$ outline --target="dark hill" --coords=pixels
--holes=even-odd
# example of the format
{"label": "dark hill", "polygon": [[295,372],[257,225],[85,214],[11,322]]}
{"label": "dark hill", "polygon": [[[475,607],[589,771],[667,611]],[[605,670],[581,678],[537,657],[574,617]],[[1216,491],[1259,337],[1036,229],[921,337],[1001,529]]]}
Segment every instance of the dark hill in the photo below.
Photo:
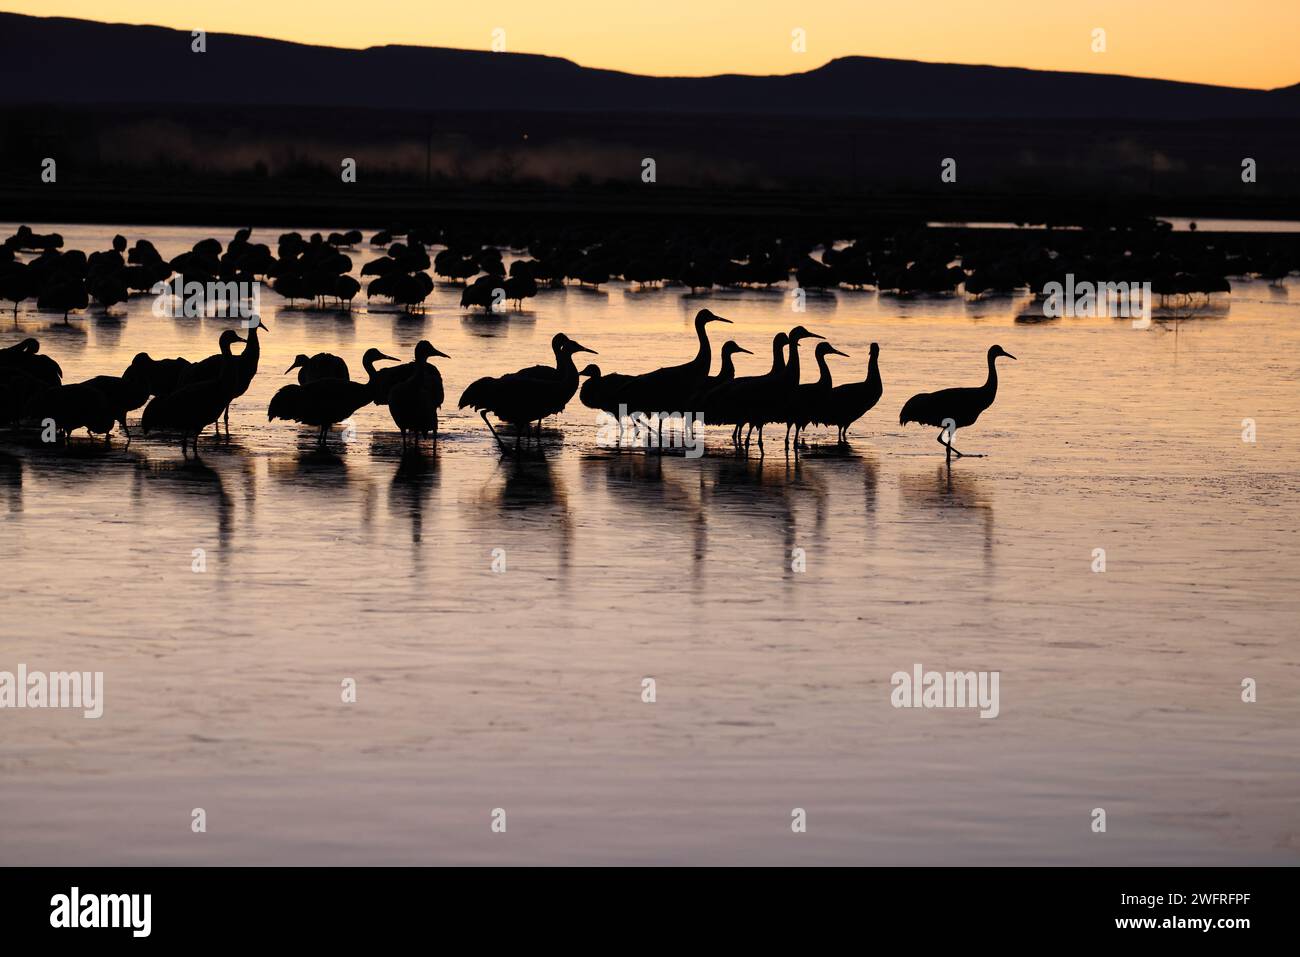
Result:
{"label": "dark hill", "polygon": [[0,104],[118,105],[122,104],[312,106],[425,111],[480,110],[694,114],[708,113],[898,118],[960,117],[964,119],[1107,118],[1162,120],[1300,118],[1300,86],[1274,91],[1259,91],[1126,77],[852,57],[839,59],[805,73],[777,76],[650,77],[586,68],[555,57],[406,46],[348,50],[226,34],[208,34],[206,54],[192,53],[190,33],[169,29],[0,13]]}

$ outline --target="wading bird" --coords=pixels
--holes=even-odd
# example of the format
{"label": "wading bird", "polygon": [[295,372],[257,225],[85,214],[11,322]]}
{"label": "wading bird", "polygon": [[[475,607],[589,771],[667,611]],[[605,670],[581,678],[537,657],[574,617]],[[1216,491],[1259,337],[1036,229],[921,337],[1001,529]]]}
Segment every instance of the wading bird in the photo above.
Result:
{"label": "wading bird", "polygon": [[773,358],[770,370],[765,374],[754,376],[738,377],[713,389],[705,396],[706,424],[734,424],[733,443],[740,446],[740,432],[749,421],[749,410],[765,387],[779,381],[784,372],[785,364],[784,350],[788,342],[788,333],[780,332],[773,337],[772,349]]}
{"label": "wading bird", "polygon": [[[219,425],[224,417],[225,432],[229,436],[229,407],[232,402],[246,393],[257,371],[260,358],[260,345],[258,330],[268,328],[258,316],[252,316],[246,340],[229,330],[222,334],[222,353],[208,357],[190,366],[181,377],[182,384],[187,385],[205,381],[212,381],[225,374],[228,368],[227,357],[235,360],[228,383],[230,394],[221,412],[213,421],[214,425]],[[245,349],[237,356],[229,356],[228,345],[235,341],[246,342]],[[233,335],[235,339],[227,339]]]}
{"label": "wading bird", "polygon": [[603,411],[615,419],[618,429],[618,443],[621,444],[623,425],[622,413],[627,412],[627,406],[619,400],[622,391],[633,377],[625,374],[613,373],[604,375],[597,364],[589,364],[578,373],[587,380],[579,389],[579,398],[583,405],[594,410]]}
{"label": "wading bird", "polygon": [[121,427],[129,442],[131,436],[126,420],[127,413],[144,406],[151,396],[143,374],[128,367],[122,376],[101,375],[93,377],[79,384],[93,388],[102,395],[113,418]]}
{"label": "wading bird", "polygon": [[157,396],[149,402],[142,415],[141,426],[146,436],[152,431],[170,429],[180,432],[183,457],[187,457],[186,448],[191,439],[196,459],[198,436],[207,425],[216,422],[229,403],[231,391],[235,386],[240,373],[237,363],[238,357],[231,354],[232,343],[246,341],[231,329],[220,336],[223,363],[216,378],[183,384],[171,393]]}
{"label": "wading bird", "polygon": [[[375,405],[387,405],[391,391],[396,385],[411,376],[416,370],[417,363],[413,361],[394,366],[372,371],[373,362],[367,368],[374,394]],[[400,361],[371,349],[366,355],[373,355],[375,360],[381,358]],[[450,358],[435,348],[430,355],[445,358]],[[424,344],[429,345],[423,340]]]}
{"label": "wading bird", "polygon": [[824,338],[800,325],[793,328],[788,335],[788,357],[781,378],[773,383],[769,383],[760,394],[759,401],[752,413],[755,417],[750,422],[759,426],[759,445],[762,450],[763,425],[776,422],[786,423],[785,448],[789,449],[790,432],[793,424],[793,406],[800,383],[800,357],[798,349],[799,343],[806,338]]}
{"label": "wading bird", "polygon": [[[709,376],[690,401],[690,413],[694,415],[698,414],[705,423],[711,422],[707,399],[713,391],[735,379],[735,369],[733,356],[737,353],[752,354],[749,350],[739,346],[734,340],[728,340],[721,349],[721,363],[719,373],[714,376]],[[736,424],[733,430],[733,445],[740,427]]]}
{"label": "wading bird", "polygon": [[832,388],[823,407],[823,418],[816,420],[819,424],[837,426],[837,441],[842,444],[847,442],[847,430],[853,423],[876,405],[882,394],[882,382],[878,365],[879,345],[873,342],[870,347],[870,358],[867,376],[864,381],[848,383]]}
{"label": "wading bird", "polygon": [[[687,363],[666,367],[632,377],[619,397],[630,410],[650,414],[669,412],[686,413],[689,402],[706,382],[711,364],[711,348],[707,333],[707,324],[714,322],[732,323],[727,319],[717,316],[705,308],[697,313],[694,322],[698,343],[696,356]],[[662,449],[662,414],[659,418],[660,445]]]}
{"label": "wading bird", "polygon": [[558,332],[551,341],[556,367],[534,366],[498,377],[483,377],[470,384],[462,394],[458,404],[460,408],[472,407],[478,411],[503,451],[506,447],[488,418],[489,411],[503,422],[515,425],[518,432],[535,421],[539,424],[545,416],[560,413],[577,390],[579,376],[572,356],[578,352],[597,353]]}
{"label": "wading bird", "polygon": [[816,382],[796,385],[790,403],[790,422],[794,427],[794,438],[796,453],[799,448],[801,433],[812,422],[824,422],[827,412],[827,406],[833,387],[832,379],[827,360],[828,355],[849,356],[826,342],[820,342],[815,351],[815,357],[819,370],[819,377]]}
{"label": "wading bird", "polygon": [[79,428],[86,428],[89,433],[104,434],[106,443],[116,420],[114,412],[109,401],[100,390],[86,383],[51,386],[30,398],[23,417],[36,420],[43,426],[52,422],[58,434],[65,442],[72,432]]}
{"label": "wading bird", "polygon": [[370,403],[372,394],[369,384],[338,378],[321,378],[303,385],[291,384],[284,386],[275,393],[268,406],[268,422],[278,419],[295,421],[318,428],[317,446],[323,448],[331,426],[349,419],[357,410]]}
{"label": "wading bird", "polygon": [[[956,430],[974,424],[982,413],[991,406],[996,397],[998,382],[995,361],[998,357],[1016,358],[997,345],[992,345],[987,354],[988,372],[986,382],[980,387],[954,388],[932,393],[922,393],[914,396],[905,403],[900,414],[900,425],[914,422],[941,428],[936,440],[946,448],[946,461],[950,464],[953,453],[962,458],[965,454],[955,449],[951,443]],[[983,457],[976,454],[967,454],[973,457]]]}
{"label": "wading bird", "polygon": [[437,350],[426,340],[421,340],[415,348],[414,371],[390,390],[388,403],[390,414],[402,434],[403,448],[407,447],[408,432],[417,449],[420,437],[432,435],[433,446],[437,445],[438,411],[444,399],[443,381],[439,369],[428,361],[433,356],[449,357]]}

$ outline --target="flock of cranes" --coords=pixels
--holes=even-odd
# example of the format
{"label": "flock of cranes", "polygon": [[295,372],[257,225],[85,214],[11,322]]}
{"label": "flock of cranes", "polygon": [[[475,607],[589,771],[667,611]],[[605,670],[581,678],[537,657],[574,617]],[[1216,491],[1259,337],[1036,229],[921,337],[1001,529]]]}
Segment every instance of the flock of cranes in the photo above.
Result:
{"label": "flock of cranes", "polygon": [[[846,443],[848,428],[877,405],[883,393],[878,344],[872,342],[865,379],[834,385],[828,359],[848,356],[802,325],[772,337],[770,369],[760,375],[736,376],[734,355],[751,352],[730,339],[722,346],[720,371],[710,376],[713,352],[707,327],[729,321],[703,308],[693,321],[699,347],[690,361],[638,374],[606,373],[592,363],[579,370],[574,355],[596,352],[560,332],[552,338],[553,363],[474,380],[461,394],[457,406],[477,410],[503,452],[509,450],[490,417],[515,428],[517,453],[526,437],[539,434],[543,419],[561,413],[576,395],[584,406],[608,414],[618,423],[620,440],[629,419],[650,445],[663,449],[663,425],[678,420],[687,431],[702,424],[731,427],[731,443],[747,454],[756,430],[759,455],[763,455],[765,427],[785,424],[784,448],[799,454],[810,426],[836,427],[838,443]],[[246,393],[258,371],[261,352],[258,332],[268,328],[258,317],[244,323],[246,335],[230,329],[219,336],[219,352],[199,361],[138,354],[121,375],[99,375],[78,383],[64,384],[62,370],[33,337],[0,350],[0,423],[51,430],[61,439],[79,428],[107,436],[119,424],[128,437],[127,414],[143,407],[139,428],[146,434],[163,432],[179,438],[183,456],[198,455],[198,438],[209,425],[229,435],[229,408]],[[444,386],[434,358],[451,358],[422,339],[408,363],[371,348],[363,356],[364,381],[352,380],[346,360],[328,353],[297,356],[285,375],[297,371],[297,382],[280,387],[268,404],[268,420],[286,420],[317,428],[317,445],[325,446],[329,430],[371,403],[387,407],[407,449],[430,437],[436,445]],[[937,428],[947,459],[963,455],[951,445],[956,430],[972,425],[997,397],[997,358],[1015,358],[996,344],[987,351],[987,381],[980,387],[947,389],[913,396],[901,409],[900,424],[913,422]],[[814,381],[802,382],[800,346],[807,340],[819,340],[812,355],[819,373]],[[380,361],[400,363],[378,368]]]}

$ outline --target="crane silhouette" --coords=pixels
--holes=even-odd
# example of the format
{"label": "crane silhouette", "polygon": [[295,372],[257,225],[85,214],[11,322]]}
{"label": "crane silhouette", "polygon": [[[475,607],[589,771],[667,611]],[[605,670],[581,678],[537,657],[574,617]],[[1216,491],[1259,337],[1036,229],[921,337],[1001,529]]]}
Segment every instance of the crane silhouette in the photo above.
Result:
{"label": "crane silhouette", "polygon": [[371,402],[372,392],[368,384],[339,378],[323,378],[314,380],[305,385],[293,384],[285,385],[275,393],[268,406],[268,422],[277,419],[294,421],[317,428],[317,448],[324,448],[330,427],[348,419],[358,410]]}
{"label": "crane silhouette", "polygon": [[346,361],[339,356],[328,353],[318,353],[311,356],[304,354],[298,354],[285,374],[298,369],[298,385],[307,385],[316,380],[329,378],[350,380],[350,374]]}
{"label": "crane silhouette", "polygon": [[[989,348],[987,355],[988,372],[986,382],[980,387],[955,388],[915,395],[904,404],[900,414],[900,426],[913,422],[940,428],[936,441],[946,448],[946,460],[950,465],[952,455],[966,456],[951,445],[956,430],[974,424],[982,413],[990,407],[996,398],[998,383],[995,360],[1000,357],[1016,359],[997,344]],[[972,457],[983,457],[976,454],[968,454]]]}
{"label": "crane silhouette", "polygon": [[35,379],[51,386],[60,384],[63,373],[58,363],[48,355],[40,354],[40,344],[38,339],[28,337],[12,346],[0,350],[0,374],[6,370],[18,370]]}
{"label": "crane silhouette", "polygon": [[408,432],[417,448],[421,436],[432,435],[433,445],[437,445],[438,411],[444,399],[443,381],[439,369],[428,361],[433,356],[449,357],[435,348],[426,340],[422,340],[415,346],[414,371],[390,390],[388,403],[390,414],[402,434],[403,448],[407,447]]}
{"label": "crane silhouette", "polygon": [[[649,415],[661,412],[687,412],[690,402],[707,380],[712,354],[707,329],[708,323],[719,322],[731,324],[731,320],[717,316],[707,309],[701,309],[695,317],[694,325],[698,343],[696,356],[687,363],[665,367],[633,377],[624,386],[618,398],[631,410]],[[658,447],[662,450],[662,415],[658,420],[659,442]]]}
{"label": "crane silhouette", "polygon": [[[498,377],[483,377],[470,384],[462,394],[458,404],[459,408],[472,407],[478,411],[503,451],[506,447],[488,418],[489,411],[503,422],[515,425],[518,432],[533,422],[540,422],[545,416],[561,412],[577,391],[579,376],[572,356],[578,352],[597,353],[558,332],[551,341],[555,359],[555,367],[537,365]],[[520,435],[516,445],[516,454],[519,450]]]}
{"label": "crane silhouette", "polygon": [[622,392],[634,377],[629,375],[617,373],[603,374],[598,365],[589,363],[579,372],[579,376],[588,379],[579,389],[579,398],[583,405],[589,408],[606,413],[616,420],[618,431],[618,442],[621,446],[623,424],[623,412],[629,411],[625,402],[621,401]]}
{"label": "crane silhouette", "polygon": [[754,376],[738,377],[713,389],[706,396],[704,402],[707,411],[706,424],[732,424],[736,427],[733,436],[739,445],[739,432],[749,423],[749,431],[745,436],[746,449],[754,427],[752,423],[752,410],[764,391],[783,376],[785,367],[784,350],[789,341],[787,332],[777,332],[772,341],[772,365],[767,373]]}
{"label": "crane silhouette", "polygon": [[237,356],[232,355],[231,348],[235,342],[246,342],[234,330],[226,330],[220,337],[222,364],[216,378],[199,380],[182,385],[172,392],[154,397],[145,408],[141,420],[141,428],[146,435],[155,430],[172,429],[180,432],[182,454],[188,459],[187,445],[191,440],[194,453],[198,458],[197,437],[207,425],[217,421],[230,402],[231,392],[236,386],[240,372],[237,365]]}
{"label": "crane silhouette", "polygon": [[850,426],[876,405],[882,394],[882,382],[879,370],[879,344],[872,342],[870,348],[870,356],[867,376],[864,381],[847,383],[832,388],[823,405],[821,418],[815,420],[820,424],[837,426],[837,441],[842,444],[847,443],[847,431]]}
{"label": "crane silhouette", "polygon": [[827,412],[827,406],[833,387],[832,379],[827,360],[828,355],[849,356],[824,341],[818,344],[814,355],[819,368],[819,377],[816,382],[796,385],[789,406],[790,422],[794,427],[794,441],[797,454],[802,432],[812,422],[823,422]]}
{"label": "crane silhouette", "polygon": [[718,388],[735,380],[734,355],[738,353],[752,354],[750,351],[740,346],[733,340],[729,340],[722,346],[720,370],[717,375],[707,377],[690,401],[690,411],[699,415],[706,424],[733,424],[732,439],[733,445],[737,444],[740,425],[733,423],[721,423],[712,421],[708,404],[708,396]]}
{"label": "crane silhouette", "polygon": [[[225,431],[229,436],[229,406],[233,401],[246,393],[257,371],[260,358],[260,344],[258,330],[268,328],[259,316],[252,316],[247,339],[237,336],[233,341],[245,342],[245,349],[237,356],[228,356],[224,345],[220,354],[210,356],[192,365],[182,373],[180,381],[184,385],[215,380],[225,374],[228,368],[232,370],[227,385],[230,394],[225,405],[213,422],[219,426],[224,418]],[[232,368],[226,361],[231,358],[235,360]],[[226,331],[222,337],[224,341],[231,331]]]}

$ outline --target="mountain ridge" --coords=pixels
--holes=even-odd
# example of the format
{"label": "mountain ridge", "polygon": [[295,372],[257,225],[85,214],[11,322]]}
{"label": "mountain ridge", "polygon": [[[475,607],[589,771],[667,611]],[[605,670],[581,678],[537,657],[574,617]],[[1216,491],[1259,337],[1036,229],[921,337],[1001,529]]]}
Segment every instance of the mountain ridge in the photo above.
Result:
{"label": "mountain ridge", "polygon": [[759,75],[729,73],[703,77],[658,77],[583,66],[563,57],[396,44],[351,49],[232,34],[207,34],[207,53],[192,53],[190,32],[163,27],[0,13],[0,105],[109,105],[140,104],[371,108],[427,112],[450,111],[622,112],[814,117],[1202,120],[1206,119],[1300,119],[1300,84],[1266,91],[1127,76],[854,56],[839,57],[802,73]]}

